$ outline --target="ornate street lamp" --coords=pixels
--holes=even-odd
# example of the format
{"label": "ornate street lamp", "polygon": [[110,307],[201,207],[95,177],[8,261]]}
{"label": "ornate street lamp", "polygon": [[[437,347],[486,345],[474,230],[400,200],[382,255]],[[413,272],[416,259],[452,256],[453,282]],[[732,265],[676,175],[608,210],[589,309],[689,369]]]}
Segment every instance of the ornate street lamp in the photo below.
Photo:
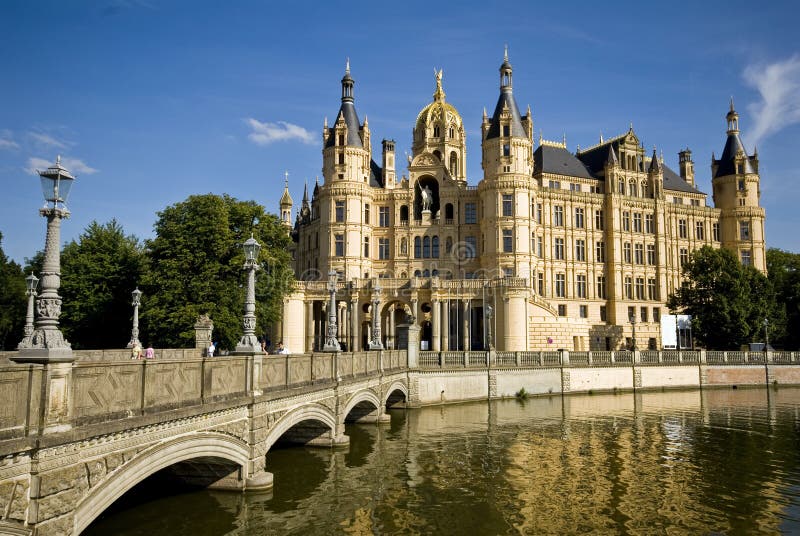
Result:
{"label": "ornate street lamp", "polygon": [[75,178],[63,167],[59,155],[55,164],[44,171],[38,171],[45,200],[45,205],[38,213],[47,219],[47,227],[44,257],[41,275],[42,290],[36,301],[36,317],[35,328],[30,336],[26,335],[20,343],[15,361],[26,362],[68,362],[74,360],[70,344],[64,338],[58,326],[62,301],[58,293],[60,285],[60,228],[61,220],[69,217],[70,213],[66,206],[66,202]]}
{"label": "ornate street lamp", "polygon": [[763,322],[765,334],[765,348],[764,346],[765,355],[768,351],[769,347],[769,343],[768,330],[769,322],[767,318],[765,318]]}
{"label": "ornate street lamp", "polygon": [[34,328],[34,303],[37,293],[36,291],[39,279],[33,274],[31,274],[25,278],[27,287],[26,294],[28,298],[26,321],[24,328],[24,335],[26,339],[33,334]]}
{"label": "ornate street lamp", "polygon": [[637,351],[636,328],[636,320],[635,311],[630,317],[630,322],[632,325],[632,351]]}
{"label": "ornate street lamp", "polygon": [[244,309],[243,326],[244,333],[239,343],[236,347],[235,352],[249,354],[262,353],[260,344],[255,334],[256,323],[255,306],[255,272],[259,269],[258,258],[261,249],[261,245],[257,242],[251,234],[251,237],[244,242],[243,247],[245,255],[245,260],[243,268],[248,271],[248,277]]}
{"label": "ornate street lamp", "polygon": [[382,289],[379,283],[377,283],[373,289],[372,300],[372,337],[369,346],[369,350],[383,350],[381,330],[380,299]]}
{"label": "ornate street lamp", "polygon": [[341,348],[337,336],[337,315],[335,299],[336,290],[337,274],[332,268],[329,272],[329,276],[327,289],[329,293],[330,299],[328,307],[328,319],[325,342],[323,348],[323,352],[340,352]]}
{"label": "ornate street lamp", "polygon": [[131,339],[126,348],[132,348],[137,345],[142,346],[138,338],[139,333],[138,318],[138,311],[142,293],[137,287],[132,293],[132,306],[134,306],[132,332]]}

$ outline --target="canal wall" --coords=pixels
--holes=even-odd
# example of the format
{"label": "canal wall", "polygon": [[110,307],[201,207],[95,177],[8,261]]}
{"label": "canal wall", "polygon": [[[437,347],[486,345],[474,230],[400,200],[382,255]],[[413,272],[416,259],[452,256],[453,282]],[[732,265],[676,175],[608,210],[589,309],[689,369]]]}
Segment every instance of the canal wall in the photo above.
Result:
{"label": "canal wall", "polygon": [[684,352],[674,355],[663,352],[572,353],[542,352],[492,352],[489,359],[466,355],[462,358],[450,352],[443,356],[422,355],[420,370],[409,370],[410,396],[409,405],[416,406],[483,399],[512,398],[522,391],[529,395],[536,395],[676,389],[691,389],[777,385],[800,385],[800,355],[769,355],[740,352]]}

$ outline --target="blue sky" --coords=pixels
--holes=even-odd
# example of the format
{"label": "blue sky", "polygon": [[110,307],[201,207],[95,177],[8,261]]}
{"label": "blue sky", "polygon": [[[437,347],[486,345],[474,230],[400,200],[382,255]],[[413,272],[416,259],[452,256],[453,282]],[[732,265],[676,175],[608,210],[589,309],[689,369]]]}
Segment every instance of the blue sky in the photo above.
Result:
{"label": "blue sky", "polygon": [[491,113],[497,99],[503,47],[507,43],[514,72],[514,92],[521,108],[531,104],[537,138],[566,139],[571,150],[626,131],[630,122],[649,151],[655,145],[670,167],[677,169],[677,152],[687,146],[693,151],[699,187],[710,194],[710,152],[722,153],[729,97],[734,96],[747,151],[757,143],[761,165],[761,202],[767,211],[767,245],[800,252],[800,157],[800,43],[795,30],[800,8],[795,2],[654,3],[502,2],[236,2],[129,0],[51,2],[6,0],[0,4],[0,163],[2,248],[20,263],[43,247],[45,225],[37,210],[43,203],[34,168],[43,168],[58,155],[78,177],[69,202],[73,217],[62,225],[62,240],[76,238],[93,219],[102,223],[116,217],[128,233],[150,238],[157,211],[196,193],[227,193],[241,199],[254,199],[276,213],[286,169],[297,208],[306,179],[312,185],[321,168],[321,129],[326,115],[332,121],[338,109],[345,58],[350,57],[358,116],[368,116],[376,155],[382,138],[395,138],[399,155],[409,150],[416,113],[432,99],[434,67],[443,69],[446,98],[461,112],[467,131],[468,181],[474,185],[481,179],[479,126],[484,106]]}

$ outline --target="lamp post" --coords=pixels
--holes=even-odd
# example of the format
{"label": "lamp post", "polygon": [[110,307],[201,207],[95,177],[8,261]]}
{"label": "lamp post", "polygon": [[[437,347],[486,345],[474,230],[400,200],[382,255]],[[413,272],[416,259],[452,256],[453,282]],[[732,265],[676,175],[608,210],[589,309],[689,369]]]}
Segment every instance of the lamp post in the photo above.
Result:
{"label": "lamp post", "polygon": [[487,347],[490,352],[493,348],[492,327],[493,309],[490,305],[486,307],[486,314],[487,336]]}
{"label": "lamp post", "polygon": [[243,269],[248,271],[246,294],[245,299],[243,321],[243,335],[240,341],[236,346],[235,353],[250,354],[261,353],[261,346],[255,334],[256,323],[255,306],[255,272],[259,269],[258,258],[261,246],[256,240],[252,236],[244,242],[243,247],[245,255],[245,260]]}
{"label": "lamp post", "polygon": [[328,307],[328,321],[326,331],[326,337],[323,349],[324,352],[340,352],[341,348],[337,336],[337,315],[335,298],[336,292],[337,272],[332,269],[330,269],[327,289],[329,293],[330,299]]}
{"label": "lamp post", "polygon": [[38,213],[47,219],[47,227],[43,265],[41,273],[41,292],[37,297],[35,327],[31,334],[25,336],[18,346],[19,351],[15,361],[44,363],[53,362],[69,362],[74,360],[69,342],[65,340],[59,328],[59,319],[62,301],[58,293],[60,285],[60,228],[61,220],[69,217],[70,213],[66,206],[66,202],[75,178],[63,167],[59,156],[54,165],[43,171],[38,171],[45,200],[45,204]]}
{"label": "lamp post", "polygon": [[765,355],[768,351],[769,345],[768,331],[768,327],[769,323],[767,318],[765,318],[763,322],[765,334],[765,348],[764,346]]}
{"label": "lamp post", "polygon": [[637,349],[636,332],[636,320],[635,313],[630,316],[630,321],[632,325],[632,351],[636,351]]}
{"label": "lamp post", "polygon": [[133,313],[132,330],[131,339],[126,348],[132,348],[137,345],[142,346],[138,338],[139,333],[138,312],[142,293],[137,287],[132,293],[132,305],[134,309]]}
{"label": "lamp post", "polygon": [[383,350],[381,331],[380,304],[380,297],[382,290],[379,283],[377,283],[373,289],[372,300],[372,337],[369,346],[369,350]]}
{"label": "lamp post", "polygon": [[26,318],[26,322],[24,328],[24,334],[25,338],[30,337],[34,330],[34,303],[37,293],[36,291],[39,279],[33,274],[31,274],[25,278],[27,287],[26,294],[28,296],[28,300]]}

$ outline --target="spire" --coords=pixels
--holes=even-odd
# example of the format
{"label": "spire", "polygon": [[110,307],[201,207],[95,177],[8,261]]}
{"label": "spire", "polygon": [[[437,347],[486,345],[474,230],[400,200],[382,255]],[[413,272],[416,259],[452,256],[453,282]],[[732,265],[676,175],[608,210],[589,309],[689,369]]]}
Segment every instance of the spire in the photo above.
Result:
{"label": "spire", "polygon": [[738,120],[738,114],[735,110],[734,106],[733,97],[731,97],[730,102],[730,106],[729,111],[726,116],[727,126],[727,133],[730,135],[736,133],[737,135],[739,131]]}
{"label": "spire", "polygon": [[289,172],[285,170],[285,186],[283,194],[280,200],[280,205],[282,209],[287,206],[290,207],[293,205],[293,201],[289,192],[288,181]]}
{"label": "spire", "polygon": [[[348,146],[357,147],[364,147],[359,135],[359,131],[361,127],[355,107],[354,102],[354,80],[350,74],[350,63],[347,57],[345,73],[341,81],[342,90],[341,103],[335,124],[343,120],[347,127],[347,136],[344,144]],[[336,145],[337,139],[336,135],[330,135],[327,139],[325,147],[330,147]],[[335,126],[331,128],[331,134],[335,134],[333,130]]]}
{"label": "spire", "polygon": [[735,109],[733,99],[731,96],[729,110],[726,115],[727,129],[727,138],[725,146],[719,160],[716,160],[712,153],[712,164],[716,165],[712,178],[720,177],[740,173],[756,173],[755,169],[739,136],[738,114]]}
{"label": "spire", "polygon": [[308,192],[308,181],[306,178],[304,186],[304,190],[302,202],[303,205],[307,205],[309,203]]}
{"label": "spire", "polygon": [[648,172],[653,173],[659,173],[661,168],[658,157],[656,147],[654,146],[651,160]]}
{"label": "spire", "polygon": [[501,82],[500,89],[500,93],[494,113],[491,120],[491,124],[486,136],[486,139],[496,138],[501,136],[501,116],[505,113],[510,113],[511,117],[509,134],[513,137],[527,137],[527,133],[522,124],[521,115],[512,91],[512,67],[508,59],[508,52],[506,46],[504,54],[504,60],[499,70]]}
{"label": "spire", "polygon": [[349,58],[347,58],[346,63],[346,68],[344,76],[341,81],[342,87],[342,102],[353,102],[354,98],[353,93],[354,81],[350,74],[350,67]]}
{"label": "spire", "polygon": [[609,144],[609,150],[607,160],[607,164],[614,166],[618,165],[618,159],[616,154],[613,148],[613,145]]}

